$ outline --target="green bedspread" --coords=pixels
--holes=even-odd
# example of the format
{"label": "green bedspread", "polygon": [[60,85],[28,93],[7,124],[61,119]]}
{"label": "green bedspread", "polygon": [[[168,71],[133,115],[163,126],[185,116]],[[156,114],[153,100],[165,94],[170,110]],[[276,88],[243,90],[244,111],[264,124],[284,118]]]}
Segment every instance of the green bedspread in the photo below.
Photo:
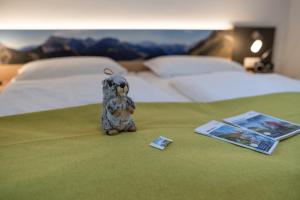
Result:
{"label": "green bedspread", "polygon": [[[265,155],[218,140],[193,133],[194,128],[213,119],[217,120],[251,110],[262,112],[286,119],[300,124],[300,93],[284,93],[225,101],[206,104],[196,103],[138,103],[134,116],[138,129],[136,133],[125,133],[115,136],[107,136],[99,132],[99,119],[100,105],[93,105],[0,118],[0,199],[6,200],[15,199],[64,199],[95,199],[102,200],[111,199],[132,200],[136,199],[143,200],[154,199],[171,200],[230,199],[276,199],[285,200],[300,199],[300,135],[281,141],[271,156]],[[150,147],[149,143],[160,134],[175,140],[164,152]]]}

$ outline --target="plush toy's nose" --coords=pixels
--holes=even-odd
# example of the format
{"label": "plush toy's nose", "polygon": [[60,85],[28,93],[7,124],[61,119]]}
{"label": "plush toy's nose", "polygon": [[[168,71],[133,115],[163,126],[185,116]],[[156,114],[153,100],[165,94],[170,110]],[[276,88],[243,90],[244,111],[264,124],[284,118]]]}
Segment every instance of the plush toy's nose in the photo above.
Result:
{"label": "plush toy's nose", "polygon": [[126,84],[125,83],[121,83],[120,86],[122,88],[124,88]]}

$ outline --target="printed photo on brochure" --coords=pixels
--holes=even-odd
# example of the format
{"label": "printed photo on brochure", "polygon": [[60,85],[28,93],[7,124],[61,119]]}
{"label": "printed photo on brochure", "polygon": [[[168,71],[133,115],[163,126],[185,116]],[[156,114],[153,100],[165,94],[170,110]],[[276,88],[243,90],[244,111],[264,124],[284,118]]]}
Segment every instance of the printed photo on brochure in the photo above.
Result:
{"label": "printed photo on brochure", "polygon": [[208,123],[195,129],[195,132],[212,137],[218,139],[234,144],[254,150],[263,153],[267,154],[271,154],[275,148],[278,143],[276,140],[253,131],[244,129],[230,125],[220,122],[214,121],[212,121]]}
{"label": "printed photo on brochure", "polygon": [[277,118],[264,114],[253,111],[251,111],[237,116],[224,119],[224,121],[236,126],[249,129],[254,131],[265,135],[278,140],[286,138],[296,134],[300,132],[300,125],[296,124]]}

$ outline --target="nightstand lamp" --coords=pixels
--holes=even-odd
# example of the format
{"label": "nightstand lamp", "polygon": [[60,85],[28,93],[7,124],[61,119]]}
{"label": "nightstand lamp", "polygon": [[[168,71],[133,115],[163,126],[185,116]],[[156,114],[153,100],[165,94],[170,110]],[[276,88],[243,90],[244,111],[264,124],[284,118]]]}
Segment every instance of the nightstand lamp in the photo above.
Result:
{"label": "nightstand lamp", "polygon": [[254,53],[258,53],[261,49],[263,45],[262,37],[258,31],[254,31],[252,34],[252,37],[254,41],[253,42],[250,48],[251,52]]}
{"label": "nightstand lamp", "polygon": [[234,28],[233,36],[234,36],[233,60],[239,62],[244,66],[247,71],[262,72],[264,73],[273,71],[272,56],[273,43],[274,39],[275,32],[275,28],[269,27],[271,28],[257,27],[250,27],[238,26]]}

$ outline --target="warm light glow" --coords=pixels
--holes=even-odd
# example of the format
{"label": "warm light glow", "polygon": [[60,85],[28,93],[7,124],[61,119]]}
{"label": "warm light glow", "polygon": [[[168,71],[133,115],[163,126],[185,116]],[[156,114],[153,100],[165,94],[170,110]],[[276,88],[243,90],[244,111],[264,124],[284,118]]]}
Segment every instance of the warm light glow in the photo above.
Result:
{"label": "warm light glow", "polygon": [[202,21],[191,21],[187,23],[186,21],[181,21],[183,22],[172,20],[168,21],[158,21],[154,20],[152,21],[146,20],[144,21],[142,20],[134,22],[132,21],[124,21],[120,22],[119,20],[103,21],[91,21],[93,20],[85,21],[64,21],[62,20],[58,23],[57,21],[53,22],[54,21],[42,22],[37,20],[30,22],[22,23],[12,20],[8,23],[1,23],[0,30],[157,30],[155,29],[162,30],[228,30],[233,28],[232,24],[228,22]]}
{"label": "warm light glow", "polygon": [[258,40],[255,40],[251,46],[251,49],[250,47],[251,52],[256,53],[258,53],[262,47],[263,43],[262,40],[256,39]]}

